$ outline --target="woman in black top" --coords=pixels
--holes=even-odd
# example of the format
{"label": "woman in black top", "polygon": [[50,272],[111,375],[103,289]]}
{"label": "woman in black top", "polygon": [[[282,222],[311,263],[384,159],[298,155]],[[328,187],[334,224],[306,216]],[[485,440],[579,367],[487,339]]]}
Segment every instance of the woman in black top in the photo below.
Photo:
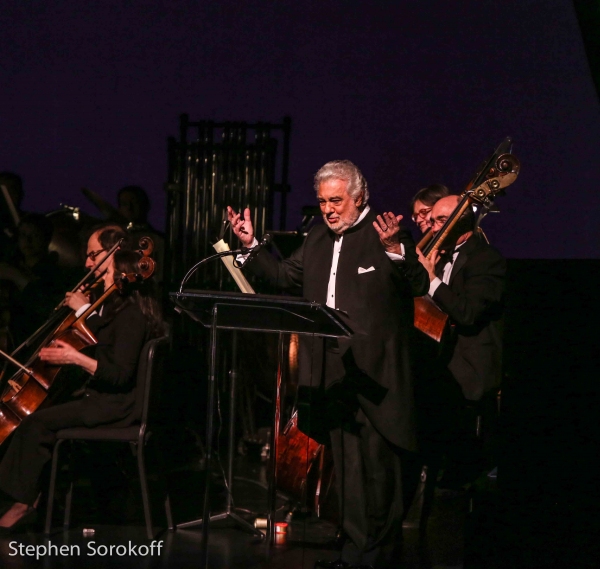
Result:
{"label": "woman in black top", "polygon": [[[78,366],[89,374],[83,396],[79,399],[37,411],[23,420],[16,430],[0,466],[0,490],[16,501],[0,519],[0,531],[9,531],[23,525],[34,516],[40,492],[39,481],[43,467],[50,459],[56,431],[64,428],[82,426],[91,427],[103,424],[126,426],[138,419],[135,412],[135,385],[138,362],[144,344],[151,338],[160,336],[163,332],[159,306],[151,292],[152,282],[144,281],[119,292],[114,292],[86,322],[98,341],[89,355],[76,350],[67,343],[57,340],[54,346],[40,350],[40,358],[50,364]],[[121,249],[107,262],[108,268],[103,277],[105,290],[113,284],[115,274],[136,272],[137,253]],[[98,256],[125,235],[113,228],[93,233],[88,242],[88,261]],[[66,305],[82,314],[89,302],[82,293],[67,293]]]}

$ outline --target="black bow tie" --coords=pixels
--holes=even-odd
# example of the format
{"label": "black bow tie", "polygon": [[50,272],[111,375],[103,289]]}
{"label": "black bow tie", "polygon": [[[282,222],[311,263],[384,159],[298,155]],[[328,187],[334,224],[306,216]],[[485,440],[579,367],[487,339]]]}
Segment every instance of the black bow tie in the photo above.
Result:
{"label": "black bow tie", "polygon": [[452,249],[448,249],[440,252],[439,255],[440,261],[438,262],[445,264],[448,262],[452,262],[453,258],[453,255],[455,251],[453,247]]}

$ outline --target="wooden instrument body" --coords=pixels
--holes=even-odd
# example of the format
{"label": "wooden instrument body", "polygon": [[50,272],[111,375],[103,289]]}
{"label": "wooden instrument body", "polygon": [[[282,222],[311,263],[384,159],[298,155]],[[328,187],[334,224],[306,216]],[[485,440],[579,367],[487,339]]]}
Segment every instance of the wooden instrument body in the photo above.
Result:
{"label": "wooden instrument body", "polygon": [[[31,370],[32,374],[20,371],[9,380],[9,385],[0,399],[0,445],[4,442],[25,417],[34,412],[47,402],[51,389],[64,366],[51,365],[39,359],[39,351],[26,366]],[[74,313],[66,318],[53,335],[46,340],[39,348],[52,346],[56,340],[61,340],[79,351],[86,347],[94,345],[98,342],[93,334],[85,325],[84,321],[77,321],[73,325]]]}
{"label": "wooden instrument body", "polygon": [[333,460],[330,449],[310,438],[299,430],[297,424],[297,412],[292,417],[279,437],[277,447],[277,485],[280,490],[302,507],[307,507],[316,513],[318,517],[324,517],[336,522],[337,514],[337,507],[331,503],[333,496],[334,477]]}
{"label": "wooden instrument body", "polygon": [[427,296],[414,298],[414,326],[432,339],[437,342],[441,342],[444,335],[449,326],[449,316],[441,310],[434,302],[431,298]]}

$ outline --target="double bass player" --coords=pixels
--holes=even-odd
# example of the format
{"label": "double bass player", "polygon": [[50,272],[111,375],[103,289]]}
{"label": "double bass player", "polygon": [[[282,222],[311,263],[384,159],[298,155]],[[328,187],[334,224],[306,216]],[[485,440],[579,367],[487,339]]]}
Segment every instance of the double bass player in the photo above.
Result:
{"label": "double bass player", "polygon": [[[473,481],[486,465],[476,438],[476,415],[489,416],[490,396],[501,383],[501,352],[500,319],[502,315],[506,269],[506,261],[496,249],[487,243],[482,234],[475,230],[476,223],[474,212],[469,206],[444,241],[442,247],[444,255],[434,251],[429,260],[419,252],[419,260],[427,271],[430,283],[428,293],[439,308],[449,315],[452,331],[450,339],[435,365],[436,377],[420,378],[430,383],[424,386],[420,380],[419,390],[427,392],[424,397],[419,397],[419,411],[426,416],[426,421],[419,421],[426,431],[424,435],[427,457],[432,476],[441,463],[442,455],[446,455],[446,467],[440,486],[456,490]],[[432,232],[435,236],[459,204],[460,196],[451,195],[440,199],[433,205],[430,221]]]}

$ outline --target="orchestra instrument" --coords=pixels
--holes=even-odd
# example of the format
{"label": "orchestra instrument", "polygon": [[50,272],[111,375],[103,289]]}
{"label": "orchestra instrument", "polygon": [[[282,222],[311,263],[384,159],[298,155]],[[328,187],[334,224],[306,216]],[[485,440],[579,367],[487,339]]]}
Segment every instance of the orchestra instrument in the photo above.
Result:
{"label": "orchestra instrument", "polygon": [[[95,345],[98,341],[86,324],[87,318],[101,306],[112,293],[123,291],[128,284],[142,281],[152,276],[155,268],[155,261],[149,256],[153,249],[152,239],[146,237],[140,240],[139,259],[136,272],[116,274],[112,285],[77,318],[75,311],[70,312],[41,344],[25,364],[21,364],[12,356],[2,353],[3,356],[17,366],[18,370],[8,381],[0,399],[0,445],[14,431],[25,417],[34,412],[43,405],[54,402],[62,392],[60,383],[56,380],[62,368],[60,365],[53,365],[41,360],[39,353],[41,348],[53,346],[57,340],[61,340],[79,351],[86,347]],[[109,258],[107,253],[104,260]]]}
{"label": "orchestra instrument", "polygon": [[277,478],[278,488],[302,508],[309,507],[318,517],[336,521],[337,508],[331,502],[335,492],[334,484],[335,480],[332,455],[330,449],[307,436],[298,429],[297,422],[297,412],[295,412],[279,436],[277,447]]}
{"label": "orchestra instrument", "polygon": [[[462,193],[459,203],[442,227],[434,236],[431,229],[424,235],[418,246],[426,258],[430,259],[434,251],[439,250],[461,216],[469,208],[476,203],[480,209],[479,220],[491,209],[495,197],[502,193],[505,188],[514,182],[520,171],[520,162],[510,151],[513,141],[508,136],[478,171]],[[415,307],[414,324],[416,328],[437,342],[441,342],[448,325],[448,315],[441,311],[430,297],[425,296],[415,298]]]}

